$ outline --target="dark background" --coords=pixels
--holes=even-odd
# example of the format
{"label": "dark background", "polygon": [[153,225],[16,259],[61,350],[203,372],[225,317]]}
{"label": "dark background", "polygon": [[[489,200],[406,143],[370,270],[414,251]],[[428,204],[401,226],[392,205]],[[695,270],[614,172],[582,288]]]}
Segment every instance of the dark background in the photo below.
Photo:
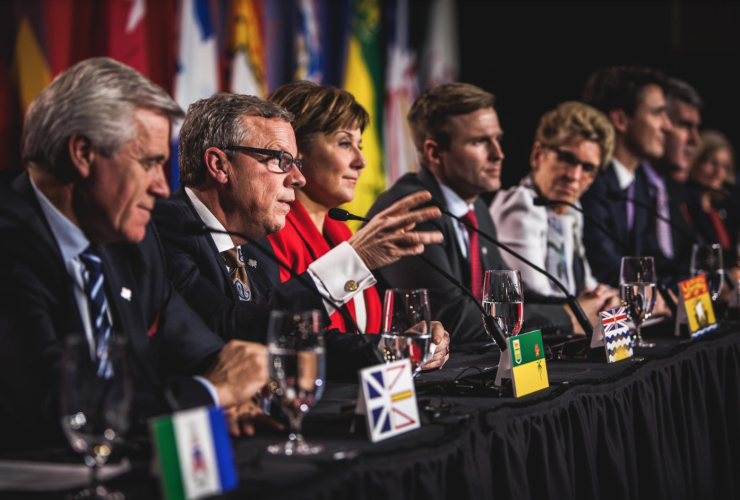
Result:
{"label": "dark background", "polygon": [[655,2],[596,1],[590,2],[498,1],[463,0],[458,2],[460,33],[461,71],[460,80],[478,85],[496,95],[499,117],[505,133],[502,145],[506,157],[502,175],[503,188],[516,184],[529,170],[528,158],[535,130],[540,116],[561,102],[580,98],[587,77],[596,68],[615,64],[646,65],[683,79],[695,86],[705,100],[702,128],[718,129],[726,134],[736,146],[740,140],[740,129],[736,116],[740,103],[736,73],[740,54],[740,34],[737,26],[740,19],[740,2],[678,0]]}

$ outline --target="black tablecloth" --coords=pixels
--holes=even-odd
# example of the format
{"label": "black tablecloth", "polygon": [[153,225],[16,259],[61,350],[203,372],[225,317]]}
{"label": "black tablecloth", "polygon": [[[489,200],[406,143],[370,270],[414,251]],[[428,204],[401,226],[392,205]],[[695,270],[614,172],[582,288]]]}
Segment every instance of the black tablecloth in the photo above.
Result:
{"label": "black tablecloth", "polygon": [[[444,370],[423,374],[418,383],[418,396],[427,421],[422,428],[379,444],[370,444],[361,424],[353,435],[349,430],[354,417],[341,411],[357,394],[356,384],[328,384],[322,402],[312,409],[303,429],[307,440],[325,445],[326,452],[314,457],[274,457],[265,452],[266,445],[284,440],[284,434],[272,432],[233,441],[241,487],[226,498],[297,498],[314,499],[365,498],[411,499],[462,498],[709,498],[740,496],[733,473],[740,470],[740,338],[737,324],[687,344],[668,338],[658,339],[656,349],[635,349],[637,361],[627,360],[608,365],[605,361],[573,363],[548,361],[550,388],[523,398],[461,395],[447,382],[497,365],[497,349],[479,355],[455,351]],[[118,487],[137,482],[137,497],[149,480],[145,466],[114,482]],[[148,486],[149,495],[156,498],[158,491]]]}

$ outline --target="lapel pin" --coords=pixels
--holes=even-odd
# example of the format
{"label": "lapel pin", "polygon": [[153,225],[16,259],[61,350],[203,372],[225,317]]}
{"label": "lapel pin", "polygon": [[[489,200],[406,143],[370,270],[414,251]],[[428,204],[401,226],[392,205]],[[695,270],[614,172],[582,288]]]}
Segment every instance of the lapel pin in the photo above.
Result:
{"label": "lapel pin", "polygon": [[131,300],[132,294],[131,290],[125,287],[124,286],[121,290],[120,295],[124,300],[129,301]]}
{"label": "lapel pin", "polygon": [[482,246],[481,248],[481,252],[483,255],[487,255],[488,251],[486,246]]}
{"label": "lapel pin", "polygon": [[254,268],[258,267],[257,266],[257,261],[253,259],[249,259],[247,263],[248,263],[248,265]]}

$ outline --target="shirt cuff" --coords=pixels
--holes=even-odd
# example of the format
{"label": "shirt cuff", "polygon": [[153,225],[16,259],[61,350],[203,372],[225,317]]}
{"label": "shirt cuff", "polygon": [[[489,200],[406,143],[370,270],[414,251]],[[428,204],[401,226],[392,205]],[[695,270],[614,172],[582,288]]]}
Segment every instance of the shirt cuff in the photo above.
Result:
{"label": "shirt cuff", "polygon": [[220,406],[220,403],[217,391],[214,385],[210,381],[205,378],[201,376],[194,376],[193,378],[202,384],[207,390],[210,394],[213,400],[214,406]]}
{"label": "shirt cuff", "polygon": [[[376,284],[376,279],[348,242],[343,242],[326,254],[312,263],[307,270],[319,290],[324,296],[328,297],[335,303],[343,305],[360,292]],[[324,299],[325,308],[331,313],[335,310],[335,305]]]}

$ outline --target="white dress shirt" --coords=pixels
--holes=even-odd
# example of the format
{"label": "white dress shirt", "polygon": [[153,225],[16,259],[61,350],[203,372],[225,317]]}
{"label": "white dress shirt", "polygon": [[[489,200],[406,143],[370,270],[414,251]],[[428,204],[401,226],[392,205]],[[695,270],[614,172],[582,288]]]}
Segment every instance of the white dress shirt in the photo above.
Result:
{"label": "white dress shirt", "polygon": [[[464,217],[469,211],[474,210],[474,204],[466,204],[462,198],[450,188],[442,183],[438,177],[434,176],[441,189],[448,210],[454,215],[458,217]],[[458,220],[454,219],[452,220],[458,242],[460,248],[464,258],[468,258],[469,236],[467,226]]]}
{"label": "white dress shirt", "polygon": [[635,172],[630,170],[622,163],[618,159],[613,157],[612,160],[614,167],[615,174],[618,181],[619,189],[623,191],[629,187],[634,181],[635,176]]}

